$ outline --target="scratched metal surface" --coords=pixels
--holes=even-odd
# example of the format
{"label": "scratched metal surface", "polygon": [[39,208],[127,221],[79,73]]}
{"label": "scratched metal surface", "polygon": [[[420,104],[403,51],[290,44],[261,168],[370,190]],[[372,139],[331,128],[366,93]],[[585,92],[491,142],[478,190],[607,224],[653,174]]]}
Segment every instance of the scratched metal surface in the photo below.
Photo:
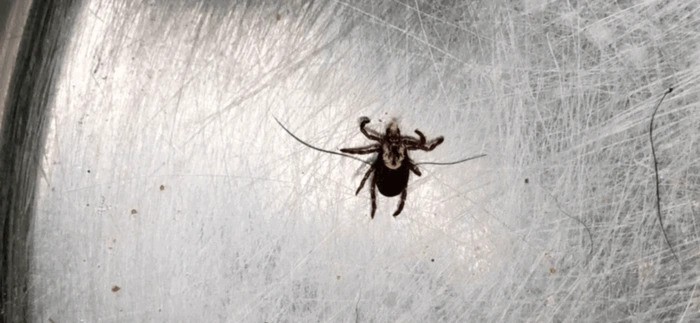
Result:
{"label": "scratched metal surface", "polygon": [[[688,5],[675,1],[648,21],[635,18],[653,8],[653,4],[617,8],[595,2],[574,8],[564,4],[541,6],[526,1],[508,3],[346,2],[112,1],[78,1],[71,33],[62,38],[67,58],[57,64],[47,107],[46,133],[37,171],[33,217],[28,239],[32,252],[27,315],[32,321],[77,322],[170,321],[526,321],[691,320],[699,317],[695,289],[698,231],[690,226],[698,192],[692,161],[697,155],[697,115],[690,112],[698,94],[688,67],[696,50],[679,39],[694,39],[697,21],[681,19]],[[412,154],[416,161],[449,161],[484,152],[488,157],[455,166],[423,166],[423,177],[411,179],[406,207],[398,218],[391,218],[398,199],[380,197],[376,219],[369,220],[369,192],[353,195],[365,169],[359,161],[313,151],[295,141],[276,124],[274,116],[307,142],[330,150],[367,144],[356,124],[361,115],[374,119],[370,126],[379,130],[396,116],[406,134],[420,128],[429,138],[444,135],[446,142],[433,152]],[[648,141],[644,134],[649,110],[665,87],[678,87],[659,117],[666,143],[660,154],[682,156],[675,161],[662,160],[667,186],[665,206],[678,211],[664,213],[682,268],[675,264],[659,230],[649,192]],[[663,46],[673,49],[663,68],[654,51]],[[615,34],[614,30],[642,26],[646,35]],[[664,34],[663,45],[650,41]]]}

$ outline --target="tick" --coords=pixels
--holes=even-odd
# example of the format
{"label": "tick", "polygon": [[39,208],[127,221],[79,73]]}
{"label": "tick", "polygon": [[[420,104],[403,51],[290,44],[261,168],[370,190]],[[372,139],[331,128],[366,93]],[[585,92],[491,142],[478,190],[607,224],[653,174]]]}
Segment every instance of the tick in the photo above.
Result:
{"label": "tick", "polygon": [[[451,165],[486,156],[482,154],[451,162],[428,162],[416,163],[409,157],[408,152],[414,150],[432,151],[443,142],[444,138],[440,136],[428,141],[423,133],[419,129],[414,130],[416,137],[402,135],[396,120],[390,121],[385,130],[384,134],[366,127],[370,120],[367,116],[359,119],[360,132],[375,143],[361,147],[340,149],[341,153],[316,147],[307,143],[296,136],[275,118],[277,122],[288,134],[301,143],[314,150],[355,159],[371,166],[366,172],[355,193],[357,196],[368,180],[370,180],[371,211],[370,215],[373,219],[376,212],[376,190],[386,197],[401,196],[397,209],[392,216],[397,217],[403,210],[407,194],[407,189],[410,172],[420,177],[422,174],[417,165]],[[347,154],[376,154],[373,161],[369,162]]]}
{"label": "tick", "polygon": [[389,121],[384,134],[365,128],[370,121],[369,117],[361,117],[360,122],[360,132],[369,139],[375,141],[373,144],[361,147],[340,149],[341,152],[349,154],[378,154],[361,181],[356,191],[357,196],[369,178],[370,179],[371,217],[374,217],[376,210],[376,190],[386,197],[392,197],[400,194],[400,199],[397,209],[392,216],[397,217],[403,210],[407,194],[408,179],[411,172],[418,176],[422,175],[421,171],[409,156],[409,151],[416,150],[431,151],[443,142],[444,138],[440,136],[429,141],[420,130],[416,129],[417,138],[409,136],[402,135],[396,120]]}

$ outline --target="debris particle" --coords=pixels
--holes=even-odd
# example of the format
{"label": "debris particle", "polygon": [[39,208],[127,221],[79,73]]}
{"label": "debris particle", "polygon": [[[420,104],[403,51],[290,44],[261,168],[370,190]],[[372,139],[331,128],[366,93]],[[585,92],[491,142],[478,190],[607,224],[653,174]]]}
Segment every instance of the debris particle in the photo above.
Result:
{"label": "debris particle", "polygon": [[115,293],[119,291],[121,288],[119,286],[115,285],[111,288],[111,291]]}
{"label": "debris particle", "polygon": [[554,274],[556,273],[556,269],[554,267],[550,267],[549,272],[551,273],[549,274]]}
{"label": "debris particle", "polygon": [[165,186],[164,185],[160,185],[160,191],[164,191],[165,190]]}
{"label": "debris particle", "polygon": [[135,209],[132,209],[131,212],[132,215],[134,215],[138,213],[139,212]]}

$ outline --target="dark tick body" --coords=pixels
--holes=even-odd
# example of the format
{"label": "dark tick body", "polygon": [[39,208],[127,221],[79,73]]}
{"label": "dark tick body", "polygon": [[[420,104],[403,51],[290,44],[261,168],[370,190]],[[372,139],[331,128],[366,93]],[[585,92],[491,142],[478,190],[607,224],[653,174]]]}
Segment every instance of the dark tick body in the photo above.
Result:
{"label": "dark tick body", "polygon": [[377,178],[376,185],[380,193],[385,196],[390,197],[397,196],[407,187],[409,176],[409,167],[406,165],[402,165],[399,169],[393,170],[386,167],[381,159],[376,160],[373,165],[375,172],[375,177]]}
{"label": "dark tick body", "polygon": [[408,151],[415,150],[431,151],[445,140],[440,136],[428,142],[422,132],[416,129],[417,138],[402,135],[396,121],[392,120],[387,127],[383,135],[378,132],[365,127],[371,120],[364,116],[360,120],[360,131],[368,138],[376,142],[370,145],[356,148],[344,148],[339,151],[350,154],[369,154],[376,153],[377,157],[365,174],[356,192],[357,195],[367,180],[371,177],[370,189],[371,205],[371,217],[374,217],[376,210],[376,189],[384,196],[390,197],[401,195],[397,210],[392,215],[396,216],[400,214],[404,206],[407,193],[407,188],[410,171],[421,177],[421,172],[408,155]]}

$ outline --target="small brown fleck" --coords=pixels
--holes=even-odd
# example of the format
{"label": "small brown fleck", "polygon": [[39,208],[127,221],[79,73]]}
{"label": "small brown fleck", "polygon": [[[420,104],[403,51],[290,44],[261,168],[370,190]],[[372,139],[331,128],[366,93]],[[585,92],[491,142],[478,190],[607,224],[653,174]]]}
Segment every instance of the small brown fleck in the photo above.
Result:
{"label": "small brown fleck", "polygon": [[338,274],[336,277],[337,280],[340,280],[341,278],[340,274],[339,276]]}
{"label": "small brown fleck", "polygon": [[278,12],[278,14],[276,14],[276,20],[279,21],[281,20],[281,16]]}
{"label": "small brown fleck", "polygon": [[163,191],[165,190],[165,186],[164,185],[160,185],[160,190]]}
{"label": "small brown fleck", "polygon": [[527,184],[529,183],[529,178],[525,178],[524,183]]}
{"label": "small brown fleck", "polygon": [[556,273],[556,269],[554,267],[550,267],[549,272],[551,273],[549,274],[554,274]]}
{"label": "small brown fleck", "polygon": [[120,286],[114,285],[111,290],[111,291],[115,293],[119,291],[122,288],[118,287]]}
{"label": "small brown fleck", "polygon": [[132,209],[131,212],[132,215],[134,215],[138,213],[139,212],[135,209]]}

